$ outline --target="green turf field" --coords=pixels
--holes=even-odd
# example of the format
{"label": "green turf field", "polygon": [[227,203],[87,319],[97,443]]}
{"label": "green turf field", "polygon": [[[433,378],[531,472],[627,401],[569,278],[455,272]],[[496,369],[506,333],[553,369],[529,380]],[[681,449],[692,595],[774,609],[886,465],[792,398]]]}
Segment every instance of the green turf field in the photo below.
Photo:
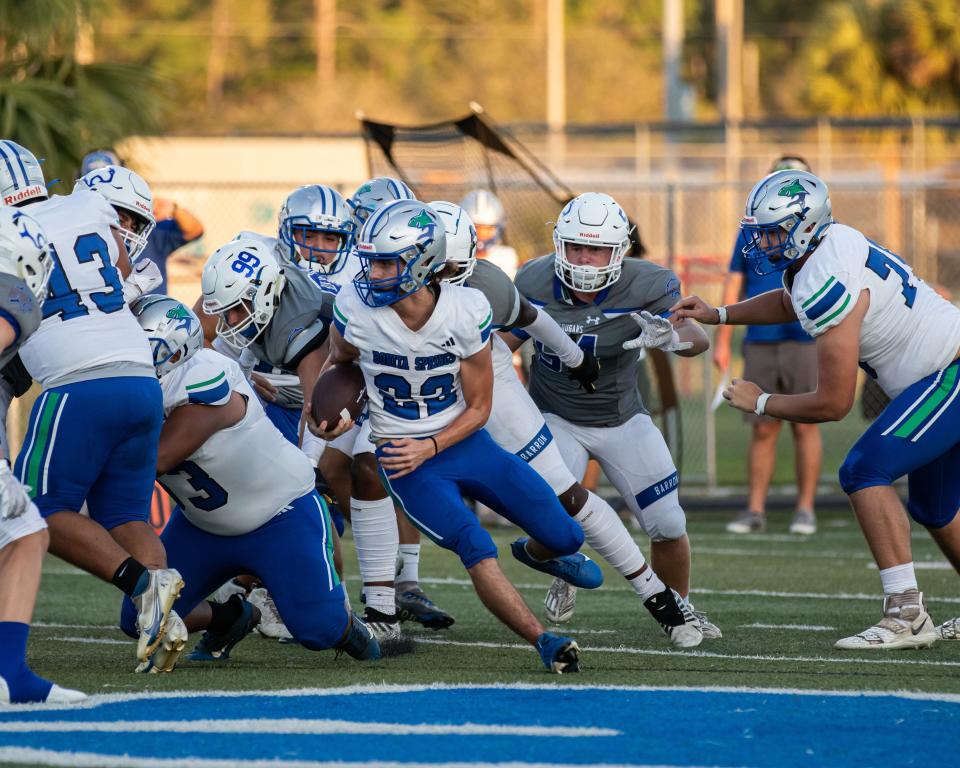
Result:
{"label": "green turf field", "polygon": [[[584,668],[579,676],[552,677],[541,667],[538,657],[483,610],[454,555],[425,543],[420,572],[429,595],[458,618],[452,629],[437,633],[406,625],[420,642],[412,655],[363,664],[330,652],[315,653],[252,635],[237,647],[230,661],[216,665],[184,663],[170,676],[135,676],[134,645],[116,629],[117,591],[51,557],[47,561],[29,649],[30,662],[38,672],[62,684],[92,693],[188,689],[266,689],[372,683],[479,682],[539,682],[685,686],[732,685],[757,687],[960,692],[960,643],[940,643],[925,651],[845,653],[832,650],[835,638],[861,630],[879,616],[879,578],[851,515],[834,512],[821,517],[821,533],[809,539],[787,534],[787,517],[772,516],[769,534],[734,537],[723,531],[726,514],[693,513],[689,522],[694,551],[695,602],[723,629],[724,637],[692,651],[674,651],[618,575],[606,568],[607,585],[594,592],[581,592],[575,617],[563,630],[581,642]],[[913,537],[919,577],[936,622],[960,614],[958,581],[924,531],[917,529]],[[507,554],[501,560],[508,574],[538,614],[549,578],[523,567]],[[351,598],[359,591],[350,535],[344,542]],[[506,553],[512,530],[494,529],[499,547]]]}

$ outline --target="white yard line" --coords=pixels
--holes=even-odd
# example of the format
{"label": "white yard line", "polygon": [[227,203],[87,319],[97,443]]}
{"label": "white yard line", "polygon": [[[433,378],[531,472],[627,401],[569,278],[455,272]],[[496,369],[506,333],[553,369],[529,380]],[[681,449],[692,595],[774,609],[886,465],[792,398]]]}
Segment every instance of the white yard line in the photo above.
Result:
{"label": "white yard line", "polygon": [[807,631],[819,632],[830,631],[835,631],[836,628],[831,626],[815,625],[789,624],[776,624],[755,623],[749,624],[738,625],[738,628],[776,629],[783,629]]}
{"label": "white yard line", "polygon": [[75,637],[67,636],[53,636],[55,637],[44,638],[48,641],[54,641],[91,644],[129,645],[135,641],[129,639],[127,640],[118,640],[106,638]]}

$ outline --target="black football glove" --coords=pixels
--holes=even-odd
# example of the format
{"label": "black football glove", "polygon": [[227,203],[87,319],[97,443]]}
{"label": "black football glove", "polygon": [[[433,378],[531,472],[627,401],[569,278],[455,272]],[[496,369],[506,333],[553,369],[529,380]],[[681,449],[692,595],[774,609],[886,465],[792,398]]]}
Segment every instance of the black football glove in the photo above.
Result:
{"label": "black football glove", "polygon": [[600,369],[600,363],[591,351],[584,349],[584,356],[580,365],[570,369],[569,378],[578,382],[587,393],[595,393],[597,388],[595,383],[599,377]]}

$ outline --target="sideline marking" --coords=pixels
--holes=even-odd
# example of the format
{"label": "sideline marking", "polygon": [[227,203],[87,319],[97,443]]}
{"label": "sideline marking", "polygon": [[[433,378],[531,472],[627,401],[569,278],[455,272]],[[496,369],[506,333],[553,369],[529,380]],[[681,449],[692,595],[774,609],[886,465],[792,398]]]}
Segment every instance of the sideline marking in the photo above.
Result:
{"label": "sideline marking", "polygon": [[834,631],[837,629],[831,626],[815,625],[789,624],[776,624],[755,623],[749,624],[738,625],[738,628],[778,629],[793,629],[798,630],[819,632],[826,631]]}

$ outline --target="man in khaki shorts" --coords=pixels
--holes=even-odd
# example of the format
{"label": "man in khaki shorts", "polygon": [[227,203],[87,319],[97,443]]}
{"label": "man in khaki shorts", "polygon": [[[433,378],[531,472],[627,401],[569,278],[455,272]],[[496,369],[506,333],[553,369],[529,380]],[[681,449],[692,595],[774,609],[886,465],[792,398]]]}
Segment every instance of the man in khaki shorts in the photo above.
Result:
{"label": "man in khaki shorts", "polygon": [[[814,341],[802,329],[799,322],[780,325],[749,326],[743,343],[744,379],[755,382],[766,392],[782,394],[799,394],[817,389],[817,360]],[[733,533],[753,533],[766,531],[765,501],[776,462],[776,448],[782,421],[750,413],[743,416],[753,429],[748,452],[748,507],[727,525],[727,531]],[[814,497],[822,460],[822,443],[818,424],[790,423],[795,447],[797,495],[796,511],[790,525],[790,533],[811,534],[816,533],[816,519],[814,515]],[[745,244],[742,231],[733,250],[729,271],[724,284],[723,303],[731,303],[782,287],[780,272],[761,276],[744,259],[742,249]],[[714,363],[723,373],[729,369],[732,326],[724,325],[718,328],[715,342]],[[786,156],[774,162],[770,172],[787,169],[810,170],[801,158]]]}

